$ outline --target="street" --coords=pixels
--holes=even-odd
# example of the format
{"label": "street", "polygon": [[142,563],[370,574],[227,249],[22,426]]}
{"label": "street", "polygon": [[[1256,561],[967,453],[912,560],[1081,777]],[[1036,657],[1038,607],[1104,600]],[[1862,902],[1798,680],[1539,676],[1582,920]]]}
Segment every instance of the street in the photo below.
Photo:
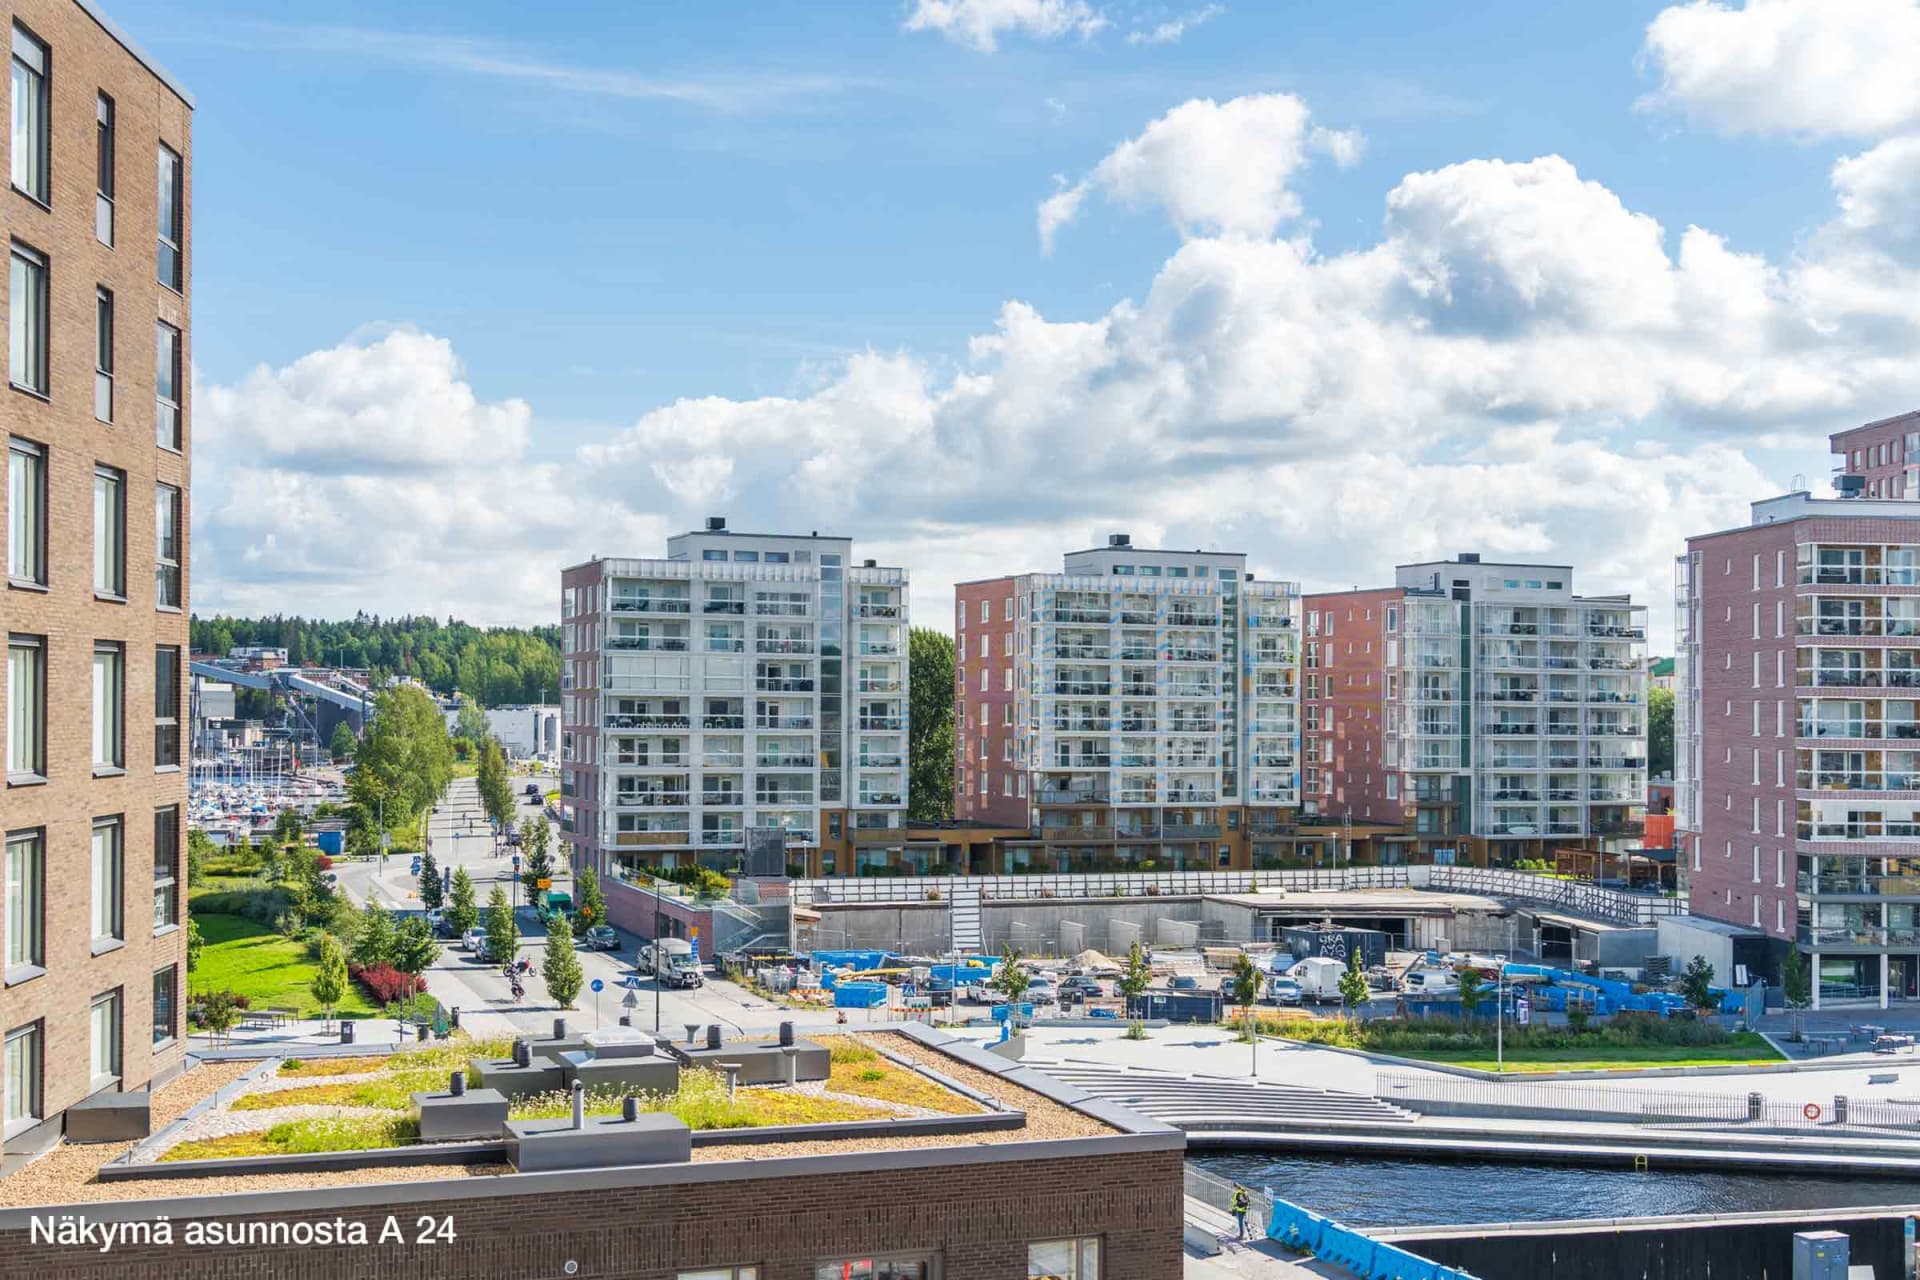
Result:
{"label": "street", "polygon": [[[545,947],[545,930],[520,891],[520,953],[536,970],[525,978],[525,999],[514,1003],[502,964],[480,964],[453,939],[444,940],[439,960],[425,973],[429,991],[447,1007],[459,1010],[462,1026],[477,1036],[549,1031],[553,1017],[564,1014],[575,1028],[617,1024],[626,996],[635,996],[634,1025],[684,1035],[685,1025],[718,1023],[732,1032],[771,1030],[793,1014],[709,973],[704,987],[691,991],[663,990],[650,978],[640,978],[636,991],[621,986],[633,974],[638,938],[622,932],[619,949],[609,952],[578,951],[585,980],[574,1011],[562,1011],[548,996],[538,974]],[[495,884],[515,898],[510,847],[501,842],[497,853],[473,778],[455,779],[428,821],[428,844],[439,868],[464,867],[475,886],[476,905],[483,910]],[[337,861],[337,888],[356,904],[372,901],[395,911],[422,911],[410,855],[391,855],[382,870],[378,859]],[[543,811],[542,800],[522,794],[530,778],[516,774],[514,784],[520,807],[516,823]],[[563,873],[555,877],[555,889],[570,891],[570,879]],[[565,862],[556,827],[555,864]],[[544,790],[553,785],[551,779],[533,779]],[[595,978],[604,983],[601,993],[590,990]]]}

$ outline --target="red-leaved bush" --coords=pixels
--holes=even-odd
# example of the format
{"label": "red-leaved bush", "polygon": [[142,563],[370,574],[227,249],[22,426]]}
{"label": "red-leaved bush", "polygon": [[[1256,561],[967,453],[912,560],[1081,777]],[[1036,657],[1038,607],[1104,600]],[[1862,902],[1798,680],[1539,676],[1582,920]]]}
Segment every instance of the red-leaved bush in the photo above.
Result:
{"label": "red-leaved bush", "polygon": [[317,870],[323,872],[331,870],[333,866],[333,862],[330,856],[323,854],[318,854],[315,859],[315,865]]}
{"label": "red-leaved bush", "polygon": [[349,964],[349,977],[362,985],[376,1002],[383,1005],[423,992],[427,983],[420,977],[402,973],[387,965],[381,965],[364,968]]}

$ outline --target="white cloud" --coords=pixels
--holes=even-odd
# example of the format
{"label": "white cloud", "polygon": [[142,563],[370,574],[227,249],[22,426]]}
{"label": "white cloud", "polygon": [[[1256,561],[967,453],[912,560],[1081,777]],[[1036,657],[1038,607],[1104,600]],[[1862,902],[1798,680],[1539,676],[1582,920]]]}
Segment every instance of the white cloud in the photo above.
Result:
{"label": "white cloud", "polygon": [[1661,75],[1661,84],[1644,105],[1671,107],[1722,131],[1879,136],[1920,122],[1920,0],[1747,0],[1740,8],[1710,0],[1699,0],[1659,12],[1647,29],[1642,57]]}
{"label": "white cloud", "polygon": [[[1464,550],[1573,563],[1581,589],[1634,591],[1665,636],[1672,557],[1686,534],[1739,523],[1749,501],[1785,488],[1748,451],[1798,443],[1797,471],[1822,452],[1821,433],[1920,404],[1920,288],[1895,231],[1914,172],[1907,148],[1885,144],[1835,166],[1836,213],[1780,261],[1743,251],[1703,227],[1665,228],[1563,159],[1473,160],[1407,175],[1384,196],[1381,235],[1351,252],[1320,254],[1286,180],[1313,145],[1305,106],[1283,98],[1251,107],[1200,101],[1174,109],[1108,158],[1086,182],[1109,197],[1160,205],[1188,235],[1137,294],[1092,317],[1055,319],[1014,300],[972,339],[957,365],[911,351],[857,353],[806,394],[748,400],[701,396],[657,407],[562,465],[529,460],[530,410],[474,397],[445,343],[417,333],[346,345],[204,394],[196,596],[222,605],[318,609],[437,607],[480,618],[550,617],[558,567],[591,552],[644,554],[706,513],[748,513],[757,527],[845,532],[914,572],[920,620],[946,626],[953,580],[1057,565],[1059,551],[1114,528],[1169,545],[1245,549],[1260,572],[1326,588],[1381,582],[1397,561]],[[323,460],[295,439],[308,432],[344,446]]]}
{"label": "white cloud", "polygon": [[1912,257],[1920,245],[1920,139],[1918,135],[1887,140],[1861,154],[1838,160],[1831,175],[1840,212],[1834,227],[1862,244],[1869,244],[1895,256]]}
{"label": "white cloud", "polygon": [[1281,223],[1297,216],[1301,206],[1288,181],[1317,150],[1346,165],[1357,159],[1362,142],[1358,134],[1310,127],[1310,113],[1304,102],[1289,93],[1241,96],[1222,103],[1207,99],[1190,100],[1150,123],[1142,133],[1114,148],[1081,183],[1063,189],[1041,203],[1038,216],[1043,248],[1050,253],[1055,233],[1076,216],[1087,189],[1097,188],[1109,199],[1134,207],[1163,207],[1183,234],[1271,235]]}
{"label": "white cloud", "polygon": [[1176,43],[1190,30],[1224,13],[1226,8],[1219,4],[1208,4],[1199,9],[1175,18],[1161,22],[1151,27],[1130,32],[1126,38],[1129,45],[1139,46],[1160,45]]}
{"label": "white cloud", "polygon": [[995,52],[1000,35],[1017,32],[1042,41],[1074,34],[1086,38],[1107,25],[1106,19],[1082,0],[918,0],[903,24],[907,31],[931,31],[985,53]]}

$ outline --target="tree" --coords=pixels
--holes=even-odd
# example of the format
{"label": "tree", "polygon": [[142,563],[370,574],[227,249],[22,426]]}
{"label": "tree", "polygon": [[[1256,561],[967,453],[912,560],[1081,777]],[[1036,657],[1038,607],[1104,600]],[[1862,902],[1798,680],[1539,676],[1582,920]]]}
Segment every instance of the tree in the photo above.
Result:
{"label": "tree", "polygon": [[1655,688],[1649,689],[1647,706],[1648,750],[1648,768],[1650,777],[1673,777],[1675,768],[1674,713],[1674,694],[1671,689]]}
{"label": "tree", "polygon": [[443,716],[428,691],[416,685],[399,685],[381,692],[375,700],[373,717],[355,751],[356,765],[349,788],[351,798],[369,818],[383,806],[389,829],[402,829],[412,824],[441,797],[453,775],[453,752]]}
{"label": "tree", "polygon": [[337,723],[330,740],[329,753],[334,761],[344,761],[352,756],[357,741],[350,726],[344,719]]}
{"label": "tree", "polygon": [[289,807],[281,809],[275,820],[273,838],[275,843],[283,846],[300,842],[304,834],[304,822],[296,809]]}
{"label": "tree", "polygon": [[185,941],[186,965],[189,975],[197,969],[203,946],[202,934],[196,920],[189,916]]}
{"label": "tree", "polygon": [[505,826],[511,822],[516,809],[512,786],[503,751],[497,739],[489,736],[482,746],[476,774],[477,787],[487,817],[498,826]]}
{"label": "tree", "polygon": [[357,916],[352,947],[352,961],[360,968],[371,968],[392,963],[397,939],[396,927],[392,913],[369,900]]}
{"label": "tree", "polygon": [[1151,970],[1149,961],[1142,945],[1136,940],[1131,945],[1117,985],[1118,992],[1125,998],[1130,1011],[1135,1003],[1145,993],[1151,983]]}
{"label": "tree", "polygon": [[504,890],[496,884],[490,894],[487,907],[485,925],[488,950],[494,962],[504,964],[514,957],[518,948],[518,927]]}
{"label": "tree", "polygon": [[583,935],[587,929],[607,922],[607,912],[605,898],[598,882],[597,875],[591,867],[582,867],[575,877],[576,905],[574,928],[577,935]]}
{"label": "tree", "polygon": [[189,887],[199,887],[203,882],[206,862],[218,855],[218,848],[206,832],[198,828],[189,829],[187,849],[187,874]]}
{"label": "tree", "polygon": [[1783,965],[1782,977],[1784,998],[1789,1008],[1798,1009],[1807,1007],[1811,998],[1811,984],[1809,968],[1803,955],[1797,947],[1789,950]]}
{"label": "tree", "polygon": [[938,822],[952,818],[953,804],[955,734],[952,709],[956,662],[954,640],[934,630],[915,627],[909,633],[908,816],[911,822]]}
{"label": "tree", "polygon": [[418,878],[418,891],[423,907],[430,910],[442,907],[443,891],[440,872],[431,850],[422,853]]}
{"label": "tree", "polygon": [[346,994],[348,978],[345,955],[337,939],[329,934],[322,934],[318,967],[310,985],[310,993],[325,1012],[326,1020],[330,1023],[339,1004]]}
{"label": "tree", "polygon": [[551,880],[554,870],[551,851],[551,825],[542,813],[521,823],[522,879],[531,902],[537,901],[537,896],[541,891],[538,882],[543,879]]}
{"label": "tree", "polygon": [[1678,981],[1680,991],[1690,1006],[1697,1010],[1705,1011],[1714,1009],[1718,1003],[1711,990],[1715,974],[1714,967],[1701,955],[1696,955],[1688,963]]}
{"label": "tree", "polygon": [[1020,967],[1022,954],[1009,943],[1004,949],[1001,963],[988,983],[989,987],[1006,995],[1009,1001],[1019,1001],[1024,995],[1031,980],[1028,974]]}
{"label": "tree", "polygon": [[459,939],[476,926],[480,915],[475,901],[475,889],[471,878],[464,867],[456,867],[452,872],[450,884],[450,902],[446,909],[446,915],[454,936]]}
{"label": "tree", "polygon": [[572,1009],[583,982],[583,974],[571,931],[562,927],[549,929],[546,947],[542,965],[542,975],[549,993],[562,1008]]}
{"label": "tree", "polygon": [[1360,952],[1356,950],[1349,953],[1347,969],[1339,981],[1339,990],[1344,1006],[1349,1013],[1367,1003],[1371,994],[1362,968]]}
{"label": "tree", "polygon": [[1231,978],[1231,988],[1234,1002],[1250,1009],[1257,999],[1259,984],[1259,973],[1250,956],[1242,952],[1236,961]]}
{"label": "tree", "polygon": [[491,729],[487,716],[479,704],[470,698],[463,698],[457,711],[452,733],[454,739],[468,744],[470,748],[478,749],[491,738]]}
{"label": "tree", "polygon": [[203,1001],[201,1009],[201,1022],[215,1040],[227,1035],[240,1020],[242,1015],[236,992],[229,990],[208,992]]}
{"label": "tree", "polygon": [[1477,1010],[1485,995],[1485,985],[1483,977],[1478,971],[1470,968],[1462,968],[1458,974],[1458,982],[1462,1012],[1469,1017]]}
{"label": "tree", "polygon": [[391,962],[392,966],[401,973],[417,976],[425,972],[439,956],[440,948],[431,928],[423,916],[408,916],[399,926],[396,934]]}

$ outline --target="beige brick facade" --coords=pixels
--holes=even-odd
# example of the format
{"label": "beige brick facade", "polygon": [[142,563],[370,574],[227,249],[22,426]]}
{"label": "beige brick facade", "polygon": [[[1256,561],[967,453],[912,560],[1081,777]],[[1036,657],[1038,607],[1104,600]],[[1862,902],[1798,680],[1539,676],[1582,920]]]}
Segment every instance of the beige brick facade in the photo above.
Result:
{"label": "beige brick facade", "polygon": [[[42,1115],[50,1120],[90,1092],[90,1004],[97,995],[120,991],[121,1088],[138,1089],[179,1069],[183,1056],[180,998],[174,1000],[171,1034],[155,1042],[153,975],[172,967],[178,996],[184,996],[184,864],[177,870],[180,927],[155,925],[155,811],[174,807],[179,860],[184,863],[185,771],[155,766],[156,646],[180,649],[177,717],[183,721],[187,619],[190,294],[157,282],[158,147],[168,145],[183,161],[182,285],[191,281],[191,104],[77,0],[0,0],[7,27],[29,31],[50,50],[50,199],[45,206],[14,188],[0,193],[7,237],[44,255],[50,276],[49,394],[44,398],[15,387],[0,388],[0,423],[9,437],[34,442],[46,455],[46,585],[9,581],[4,594],[8,634],[39,637],[46,652],[45,782],[10,779],[0,797],[0,823],[8,833],[44,830],[44,973],[11,972],[0,994],[0,1030],[42,1026]],[[124,773],[97,777],[92,758],[92,651],[102,640],[124,646]],[[124,472],[126,599],[97,598],[93,581],[93,477],[97,464]],[[122,945],[96,951],[90,925],[90,839],[95,819],[122,818]],[[156,440],[156,320],[181,330],[180,450],[160,446]],[[158,608],[155,587],[157,483],[180,489],[181,607]],[[115,140],[113,246],[96,239],[96,102],[102,93],[112,98]],[[94,409],[96,289],[113,292],[113,423],[97,422]],[[16,1135],[9,1148],[43,1135]]]}

